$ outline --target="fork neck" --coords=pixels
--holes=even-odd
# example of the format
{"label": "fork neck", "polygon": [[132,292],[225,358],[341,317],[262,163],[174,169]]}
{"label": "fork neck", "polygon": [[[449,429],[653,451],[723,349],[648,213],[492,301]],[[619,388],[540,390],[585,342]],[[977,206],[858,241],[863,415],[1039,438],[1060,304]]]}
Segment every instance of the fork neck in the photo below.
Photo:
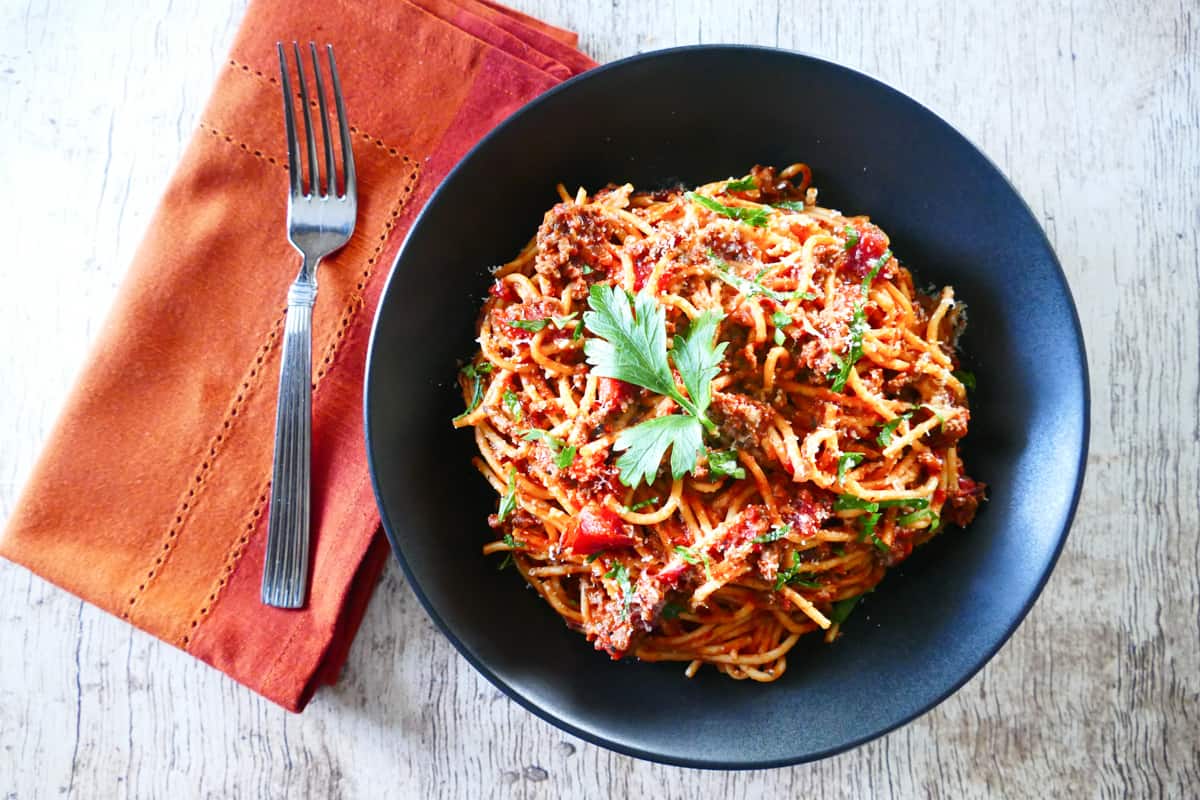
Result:
{"label": "fork neck", "polygon": [[316,274],[320,258],[310,258],[304,254],[298,276],[290,288],[288,294],[288,306],[306,306],[311,308],[314,304],[317,292]]}

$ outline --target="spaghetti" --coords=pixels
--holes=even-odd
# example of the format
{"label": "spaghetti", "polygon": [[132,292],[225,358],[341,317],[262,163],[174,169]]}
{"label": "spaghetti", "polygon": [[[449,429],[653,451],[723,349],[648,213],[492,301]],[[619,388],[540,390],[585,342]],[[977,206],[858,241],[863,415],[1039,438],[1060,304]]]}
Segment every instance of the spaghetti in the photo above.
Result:
{"label": "spaghetti", "polygon": [[957,447],[969,423],[967,392],[975,379],[958,368],[956,345],[966,317],[951,288],[924,293],[890,252],[886,235],[866,218],[819,207],[807,165],[755,167],[748,176],[695,188],[636,193],[629,184],[571,195],[560,185],[561,202],[548,211],[536,236],[513,261],[498,268],[478,324],[479,351],[459,376],[468,408],[453,424],[474,429],[478,468],[501,497],[489,523],[500,537],[484,546],[484,554],[503,554],[568,624],[615,658],[687,662],[688,677],[707,662],[734,679],[777,680],[798,637],[820,629],[831,642],[858,598],[944,524],[967,525],[975,513],[985,488],[965,474]]}

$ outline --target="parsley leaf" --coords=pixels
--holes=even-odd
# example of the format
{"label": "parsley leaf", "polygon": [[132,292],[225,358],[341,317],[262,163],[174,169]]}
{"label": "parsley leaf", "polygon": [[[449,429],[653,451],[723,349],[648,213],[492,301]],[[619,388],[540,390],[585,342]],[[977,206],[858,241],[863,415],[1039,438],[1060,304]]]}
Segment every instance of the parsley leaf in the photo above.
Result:
{"label": "parsley leaf", "polygon": [[793,321],[791,317],[781,310],[777,310],[773,314],[771,319],[773,324],[778,327],[784,327],[791,324]]}
{"label": "parsley leaf", "polygon": [[702,563],[702,558],[690,549],[681,545],[676,545],[673,550],[682,557],[684,561],[690,564],[697,565]]}
{"label": "parsley leaf", "polygon": [[572,312],[566,315],[552,317],[551,320],[558,329],[565,330],[570,323],[578,317],[578,312]]}
{"label": "parsley leaf", "polygon": [[603,550],[601,550],[587,556],[585,559],[585,563],[590,564],[602,556],[607,552]]}
{"label": "parsley leaf", "polygon": [[504,535],[502,540],[504,544],[514,549],[523,549],[527,546],[523,541],[516,539],[510,532]]}
{"label": "parsley leaf", "polygon": [[723,204],[711,198],[691,192],[686,192],[685,197],[690,200],[697,203],[714,212],[726,217],[740,221],[755,227],[766,227],[769,215],[767,209],[754,209],[742,207],[731,207]]}
{"label": "parsley leaf", "polygon": [[709,309],[692,321],[685,337],[675,336],[671,359],[678,371],[695,409],[688,409],[698,418],[704,419],[704,414],[711,401],[711,383],[720,370],[720,364],[727,346],[725,342],[713,345],[718,323],[723,317],[718,313]]}
{"label": "parsley leaf", "polygon": [[759,188],[756,180],[751,175],[738,180],[728,182],[725,187],[725,192],[738,191],[753,191]]}
{"label": "parsley leaf", "polygon": [[507,489],[501,500],[498,511],[498,521],[502,521],[511,513],[515,510],[517,505],[516,498],[516,467],[510,467],[507,482]]}
{"label": "parsley leaf", "polygon": [[840,360],[840,367],[833,379],[831,390],[836,393],[841,392],[844,388],[852,368],[862,356],[862,342],[867,326],[863,302],[857,302],[854,307],[854,312],[849,328],[849,347],[846,357]]}
{"label": "parsley leaf", "polygon": [[744,479],[746,475],[744,468],[739,465],[735,451],[719,451],[709,450],[708,454],[709,470],[715,476],[726,476],[738,479]]}
{"label": "parsley leaf", "polygon": [[846,473],[849,468],[855,467],[863,461],[865,457],[864,453],[852,452],[842,454],[839,458],[837,470],[837,478],[839,483],[843,481]]}
{"label": "parsley leaf", "polygon": [[684,607],[672,602],[669,602],[662,607],[661,615],[664,620],[672,620],[677,619],[680,614],[685,610]]}
{"label": "parsley leaf", "polygon": [[879,550],[884,553],[890,552],[890,547],[884,542],[872,531],[870,538],[875,547]]}
{"label": "parsley leaf", "polygon": [[594,268],[587,264],[584,264],[581,268],[581,274],[586,275],[591,274],[595,272]]}
{"label": "parsley leaf", "polygon": [[753,281],[736,274],[729,265],[718,257],[710,250],[707,256],[714,268],[716,277],[748,297],[759,295],[783,303],[796,299],[815,300],[815,295],[801,291],[781,292],[762,286],[759,282],[766,270],[764,269]]}
{"label": "parsley leaf", "polygon": [[779,208],[791,211],[800,212],[804,212],[806,208],[804,201],[780,201],[771,205],[775,208]]}
{"label": "parsley leaf", "polygon": [[844,230],[845,237],[844,250],[852,250],[857,246],[860,240],[860,235],[858,230],[852,226],[847,225]]}
{"label": "parsley leaf", "polygon": [[786,338],[781,328],[776,328],[773,337],[775,344],[779,346],[783,346],[786,342]]}
{"label": "parsley leaf", "polygon": [[573,341],[577,341],[582,337],[585,325],[581,319],[576,325],[572,334],[571,339]]}
{"label": "parsley leaf", "polygon": [[[693,321],[685,337],[676,337],[669,362],[666,348],[665,311],[645,290],[632,299],[632,309],[627,294],[611,286],[592,285],[584,322],[597,337],[585,341],[586,358],[598,376],[621,380],[672,398],[687,412],[648,420],[619,433],[613,449],[624,454],[617,461],[622,483],[634,487],[644,480],[651,484],[668,447],[671,451],[671,472],[675,479],[694,469],[704,449],[703,431],[717,427],[705,414],[711,399],[711,382],[717,372],[727,344],[713,342],[720,315],[709,310]],[[669,363],[673,361],[687,392],[686,397],[676,386]]]}
{"label": "parsley leaf", "polygon": [[664,309],[644,290],[633,301],[633,310],[625,292],[615,287],[595,283],[589,290],[589,311],[584,314],[584,324],[599,338],[589,338],[585,343],[585,354],[596,375],[621,380],[679,400],[667,357]]}
{"label": "parsley leaf", "polygon": [[520,421],[522,417],[522,407],[519,396],[509,388],[504,393],[502,401],[504,407],[511,418],[515,421]]}
{"label": "parsley leaf", "polygon": [[965,370],[955,370],[951,374],[969,390],[975,390],[976,386],[976,380],[973,372]]}
{"label": "parsley leaf", "polygon": [[790,533],[792,526],[787,523],[773,526],[766,534],[753,538],[751,541],[755,543],[768,543],[776,541],[784,537]]}
{"label": "parsley leaf", "polygon": [[901,422],[911,418],[913,411],[908,411],[890,420],[884,424],[876,440],[879,445],[886,447],[890,445],[893,434]]}
{"label": "parsley leaf", "polygon": [[638,502],[630,506],[626,506],[626,510],[630,512],[634,512],[658,502],[659,498],[656,496]]}
{"label": "parsley leaf", "polygon": [[832,622],[836,624],[840,624],[844,622],[852,612],[860,600],[862,596],[860,595],[834,602],[829,617]]}
{"label": "parsley leaf", "polygon": [[478,364],[468,364],[462,368],[461,373],[473,379],[472,398],[464,412],[454,418],[456,421],[465,417],[477,409],[483,397],[482,382],[482,376],[492,371],[492,364],[488,363]]}
{"label": "parsley leaf", "polygon": [[627,618],[629,614],[633,591],[627,569],[621,562],[617,562],[604,576],[606,578],[615,579],[620,590],[623,601],[622,619]]}
{"label": "parsley leaf", "polygon": [[621,481],[625,486],[636,487],[644,480],[648,484],[652,484],[667,449],[671,449],[670,465],[673,478],[677,479],[694,468],[700,455],[704,450],[703,429],[696,417],[672,414],[645,421],[631,428],[622,429],[612,449],[623,453],[617,461]]}

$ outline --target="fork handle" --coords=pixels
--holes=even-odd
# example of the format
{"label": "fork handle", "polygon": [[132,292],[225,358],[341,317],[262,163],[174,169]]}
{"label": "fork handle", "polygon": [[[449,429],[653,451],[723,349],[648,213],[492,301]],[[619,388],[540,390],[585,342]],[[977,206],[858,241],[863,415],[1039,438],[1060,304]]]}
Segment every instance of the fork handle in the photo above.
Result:
{"label": "fork handle", "polygon": [[282,608],[301,608],[306,600],[310,542],[311,474],[311,322],[317,287],[301,280],[294,283],[289,293],[281,360],[267,544],[261,593],[262,603]]}

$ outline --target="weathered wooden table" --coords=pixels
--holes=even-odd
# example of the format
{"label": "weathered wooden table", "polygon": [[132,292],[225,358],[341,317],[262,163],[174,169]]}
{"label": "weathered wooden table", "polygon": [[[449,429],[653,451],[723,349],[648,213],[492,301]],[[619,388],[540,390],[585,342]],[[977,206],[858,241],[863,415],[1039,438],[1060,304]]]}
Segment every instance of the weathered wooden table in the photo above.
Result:
{"label": "weathered wooden table", "polygon": [[[431,625],[397,569],[387,570],[338,688],[322,691],[304,715],[291,716],[196,661],[9,564],[0,564],[0,786],[11,797],[370,796],[605,796],[767,798],[818,796],[1195,796],[1200,786],[1200,235],[1200,11],[1191,3],[1150,2],[1132,13],[1109,3],[843,3],[512,0],[521,9],[581,32],[583,49],[601,61],[675,44],[727,41],[775,45],[814,53],[878,75],[943,115],[992,157],[1021,190],[1057,248],[1077,298],[1088,344],[1094,403],[1088,480],[1073,533],[1042,598],[1009,645],[955,696],[913,724],[862,748],[816,764],[756,773],[711,773],[658,766],[618,756],[563,734],[512,703],[472,670]],[[0,212],[10,244],[0,290],[0,520],[8,514],[196,119],[243,12],[242,0],[119,0],[115,3],[8,0],[0,17]]]}

